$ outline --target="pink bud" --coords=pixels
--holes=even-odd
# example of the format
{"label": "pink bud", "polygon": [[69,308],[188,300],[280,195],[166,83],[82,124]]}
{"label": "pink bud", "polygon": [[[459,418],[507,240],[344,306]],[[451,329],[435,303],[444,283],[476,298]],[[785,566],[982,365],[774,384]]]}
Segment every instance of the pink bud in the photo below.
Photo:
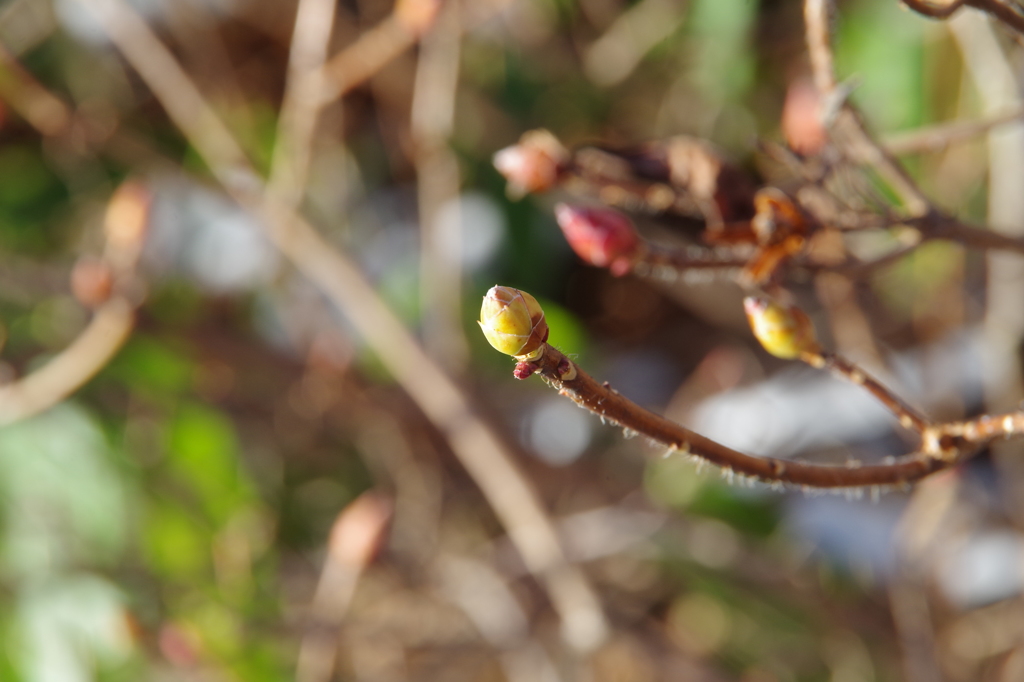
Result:
{"label": "pink bud", "polygon": [[610,208],[572,206],[562,203],[555,206],[556,218],[568,242],[579,257],[589,264],[599,267],[607,267],[614,276],[621,276],[630,271],[642,248],[640,238],[631,221],[624,215]]}
{"label": "pink bud", "polygon": [[801,80],[792,83],[788,88],[782,114],[781,125],[783,134],[792,149],[798,153],[806,156],[818,153],[824,146],[827,140],[826,132],[822,124],[820,115],[821,105],[819,93],[813,84],[805,80]]}
{"label": "pink bud", "polygon": [[545,130],[533,130],[523,134],[518,144],[500,150],[494,155],[493,162],[496,168],[508,181],[508,194],[515,199],[530,193],[547,191],[556,184],[559,176],[569,159],[569,153],[551,133]]}
{"label": "pink bud", "polygon": [[373,559],[385,540],[390,519],[392,515],[392,503],[387,499],[369,490],[359,496],[345,507],[337,517],[329,535],[328,550],[331,558],[340,565],[360,571]]}
{"label": "pink bud", "polygon": [[398,0],[394,9],[394,15],[399,24],[415,35],[421,35],[433,25],[441,6],[440,0]]}

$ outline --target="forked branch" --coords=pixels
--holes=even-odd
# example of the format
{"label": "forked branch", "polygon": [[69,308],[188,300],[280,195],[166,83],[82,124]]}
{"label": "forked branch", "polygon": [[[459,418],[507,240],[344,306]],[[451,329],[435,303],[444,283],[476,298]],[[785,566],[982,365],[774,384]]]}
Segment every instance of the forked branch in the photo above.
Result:
{"label": "forked branch", "polygon": [[834,465],[753,456],[729,448],[646,409],[619,394],[607,382],[600,383],[547,341],[548,328],[542,310],[528,293],[498,285],[488,292],[481,310],[481,326],[492,347],[517,359],[514,375],[521,380],[538,373],[561,394],[602,418],[675,451],[704,460],[724,470],[729,476],[740,476],[767,482],[823,489],[902,486],[965,461],[994,439],[1024,436],[1024,411],[935,425],[851,362],[821,351],[808,320],[796,310],[759,299],[748,299],[747,308],[755,334],[768,351],[780,357],[804,360],[815,367],[826,367],[869,391],[897,416],[903,426],[916,432],[920,438],[919,447],[911,454],[879,464],[850,463]]}
{"label": "forked branch", "polygon": [[770,483],[780,483],[813,488],[844,488],[874,486],[900,486],[954,465],[974,452],[957,452],[952,456],[921,451],[891,463],[870,465],[864,464],[831,465],[753,456],[736,451],[645,409],[621,395],[606,383],[599,383],[554,347],[546,345],[540,358],[526,363],[564,396],[604,419],[642,435],[670,449],[702,459],[735,475],[744,476]]}

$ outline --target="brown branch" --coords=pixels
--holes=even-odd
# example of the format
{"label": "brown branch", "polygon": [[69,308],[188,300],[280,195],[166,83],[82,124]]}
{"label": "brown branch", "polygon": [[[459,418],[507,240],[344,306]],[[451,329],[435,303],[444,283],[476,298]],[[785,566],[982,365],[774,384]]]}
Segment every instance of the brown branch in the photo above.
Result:
{"label": "brown branch", "polygon": [[69,107],[59,98],[54,95],[27,71],[21,65],[7,49],[0,45],[0,99],[7,103],[34,128],[44,135],[50,137],[66,133],[70,126],[74,117]]}
{"label": "brown branch", "polygon": [[333,678],[340,629],[347,615],[360,578],[379,550],[385,539],[393,510],[392,501],[371,491],[362,494],[345,507],[336,518],[329,535],[326,554],[309,611],[315,622],[302,638],[298,651],[295,678],[297,682],[327,682]]}
{"label": "brown branch", "polygon": [[940,19],[944,19],[949,17],[964,5],[964,0],[953,0],[944,4],[937,4],[923,0],[901,0],[902,4],[914,11],[930,18]]}
{"label": "brown branch", "polygon": [[142,299],[135,278],[135,272],[149,218],[150,195],[143,186],[133,181],[127,181],[120,186],[109,201],[104,219],[105,244],[102,259],[83,258],[76,264],[71,277],[72,292],[80,303],[94,309],[92,320],[69,345],[45,364],[19,380],[0,386],[0,425],[6,425],[41,413],[67,398],[89,380],[109,362],[126,341],[134,326],[134,309]]}
{"label": "brown branch", "polygon": [[990,14],[1012,28],[1019,32],[1024,33],[1024,17],[1013,3],[1000,0],[964,0],[964,4],[979,10]]}
{"label": "brown branch", "polygon": [[985,250],[997,250],[1010,251],[1024,255],[1024,238],[1010,236],[986,228],[973,226],[962,222],[954,217],[946,215],[936,211],[917,219],[906,220],[905,224],[914,226],[921,230],[923,239],[951,241],[970,248]]}
{"label": "brown branch", "polygon": [[[462,31],[459,2],[445,3],[433,27],[422,39],[416,71],[410,118],[410,133],[413,144],[413,161],[415,166],[421,240],[420,267],[420,302],[422,314],[424,343],[431,355],[454,373],[463,372],[468,356],[468,345],[462,327],[462,223],[458,206],[461,177],[458,161],[448,144],[454,127],[460,63]],[[455,215],[441,216],[445,206],[455,211]]]}
{"label": "brown branch", "polygon": [[334,19],[336,3],[332,0],[301,0],[298,5],[291,45],[285,94],[280,112],[268,183],[268,193],[275,195],[282,203],[295,207],[301,201],[307,181],[317,120],[324,102],[321,93],[324,87],[322,66],[326,55]]}
{"label": "brown branch", "polygon": [[17,381],[0,386],[0,425],[7,425],[33,416],[47,410],[71,395],[108,363],[127,339],[134,325],[134,306],[125,298],[117,295],[96,310],[91,321],[73,342],[43,366]]}
{"label": "brown branch", "polygon": [[540,579],[562,621],[566,641],[582,652],[590,650],[604,639],[609,627],[597,597],[583,573],[568,561],[554,527],[530,483],[517,466],[511,450],[477,412],[471,399],[431,360],[350,259],[326,241],[300,214],[266,196],[264,186],[228,129],[160,40],[136,12],[119,0],[79,0],[92,11],[113,42],[154,93],[170,117],[210,167],[227,192],[247,210],[261,218],[274,245],[345,314],[358,332],[378,354],[383,364],[445,438],[489,502],[532,573]]}
{"label": "brown branch", "polygon": [[1009,2],[1004,2],[1000,0],[953,0],[945,4],[936,4],[922,0],[900,0],[908,8],[924,16],[937,19],[947,19],[963,6],[968,6],[989,14],[1019,32],[1024,33],[1024,15]]}
{"label": "brown branch", "polygon": [[668,278],[683,277],[691,270],[733,270],[740,269],[747,265],[748,259],[720,253],[714,250],[693,246],[677,246],[655,245],[645,240],[646,247],[643,254],[634,266],[634,271],[638,274],[650,274],[664,278],[668,272]]}
{"label": "brown branch", "polygon": [[856,385],[861,386],[875,397],[891,412],[896,416],[900,424],[905,428],[922,433],[931,425],[930,421],[914,408],[907,404],[890,390],[861,369],[854,363],[840,356],[833,354],[825,354],[808,360],[809,364],[816,367],[826,367],[834,373]]}
{"label": "brown branch", "polygon": [[834,272],[855,279],[891,265],[906,257],[918,249],[923,242],[918,243],[895,249],[883,255],[871,260],[858,260],[846,261],[837,264],[815,265],[809,265],[808,269],[826,272]]}
{"label": "brown branch", "polygon": [[[871,486],[897,486],[916,481],[937,471],[951,467],[970,455],[976,447],[950,453],[938,447],[945,432],[934,426],[926,443],[934,452],[922,451],[890,463],[871,465],[852,463],[845,465],[830,465],[752,456],[731,449],[651,412],[622,396],[608,385],[599,383],[554,347],[546,344],[542,356],[528,365],[562,394],[593,413],[676,451],[697,457],[734,474],[772,483],[781,483],[814,488],[841,488]],[[969,444],[979,444],[984,440],[979,438]]]}
{"label": "brown branch", "polygon": [[324,66],[324,73],[330,84],[323,92],[324,101],[329,102],[342,96],[370,78],[416,42],[416,35],[409,30],[391,14],[374,27],[362,33],[355,42],[330,59]]}
{"label": "brown branch", "polygon": [[1018,109],[975,121],[956,121],[927,126],[914,130],[887,135],[883,139],[883,145],[892,154],[899,155],[940,151],[951,145],[969,140],[994,128],[1011,123],[1017,122],[1024,117],[1024,109]]}
{"label": "brown branch", "polygon": [[[871,165],[898,195],[911,215],[923,215],[929,211],[930,202],[899,162],[875,141],[867,129],[860,114],[844,98],[842,103],[834,106],[835,114],[831,121],[826,121],[831,135],[841,150],[854,162]],[[804,9],[807,42],[815,83],[824,102],[830,101],[839,95],[832,54],[829,14],[829,0],[805,0]]]}

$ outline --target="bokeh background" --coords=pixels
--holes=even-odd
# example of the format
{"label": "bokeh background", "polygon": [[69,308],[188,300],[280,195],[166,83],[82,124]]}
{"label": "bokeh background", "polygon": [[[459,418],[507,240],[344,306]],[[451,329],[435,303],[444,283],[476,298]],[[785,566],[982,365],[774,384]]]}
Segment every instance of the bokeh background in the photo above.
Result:
{"label": "bokeh background", "polygon": [[[1020,447],[1011,443],[912,491],[861,491],[846,497],[738,486],[601,423],[541,384],[513,380],[509,359],[489,349],[473,323],[482,293],[495,282],[531,291],[545,308],[553,343],[633,399],[745,452],[837,461],[898,456],[910,446],[881,407],[831,376],[767,357],[745,329],[738,287],[727,281],[665,283],[609,274],[580,264],[561,238],[550,209],[560,194],[510,200],[490,157],[531,128],[546,127],[567,144],[624,145],[683,133],[711,140],[752,173],[772,176],[760,142],[781,140],[782,108],[808,78],[801,3],[794,0],[510,0],[446,4],[419,44],[400,31],[377,36],[394,56],[322,110],[302,208],[331,243],[356,261],[381,298],[423,342],[507,444],[607,616],[607,636],[585,644],[566,639],[544,584],[530,575],[490,505],[437,430],[339,310],[269,240],[259,217],[235,204],[80,0],[7,0],[0,5],[0,378],[10,383],[61,355],[89,324],[88,297],[69,283],[72,271],[104,252],[104,212],[117,186],[130,177],[152,195],[147,232],[127,296],[138,305],[130,338],[82,389],[50,410],[0,427],[0,679],[24,682],[163,680],[406,680],[855,682],[1024,679],[1024,523]],[[930,413],[946,419],[1014,406],[1020,400],[1021,258],[995,258],[936,242],[866,279],[824,286],[808,276],[791,280],[824,337]],[[839,2],[834,21],[837,70],[880,138],[950,119],[976,119],[1020,107],[1020,39],[969,9],[942,23],[903,10],[895,0]],[[293,0],[133,0],[132,5],[177,57],[262,173],[271,165],[296,12]],[[1013,231],[1024,227],[1024,126],[1013,124],[905,160],[934,201],[964,218]],[[392,16],[390,0],[356,0],[338,4],[328,54],[340,54]],[[642,229],[659,240],[693,240],[700,224],[639,217]]]}

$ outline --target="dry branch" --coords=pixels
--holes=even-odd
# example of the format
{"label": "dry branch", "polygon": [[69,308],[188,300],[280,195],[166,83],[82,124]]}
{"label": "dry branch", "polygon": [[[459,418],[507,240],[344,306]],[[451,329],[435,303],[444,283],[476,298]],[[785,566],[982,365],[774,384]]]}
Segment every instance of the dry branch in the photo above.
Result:
{"label": "dry branch", "polygon": [[991,15],[1008,26],[1019,32],[1024,33],[1024,16],[1012,0],[954,0],[943,3],[935,3],[924,0],[900,0],[904,5],[921,15],[937,19],[947,19],[964,6],[971,7]]}
{"label": "dry branch", "polygon": [[267,196],[263,185],[227,128],[160,40],[135,11],[119,0],[79,0],[94,12],[107,34],[160,101],[175,124],[205,160],[228,193],[245,208],[268,224],[268,236],[282,253],[339,308],[378,355],[385,366],[448,441],[452,449],[479,486],[531,570],[545,586],[562,623],[564,636],[570,645],[584,652],[602,642],[609,628],[598,600],[582,572],[567,560],[554,527],[525,476],[516,465],[510,449],[480,417],[468,396],[430,359],[350,259],[327,242],[298,213]]}
{"label": "dry branch", "polygon": [[781,483],[814,488],[842,488],[872,486],[899,486],[916,481],[930,474],[954,465],[961,457],[939,457],[920,452],[889,464],[871,465],[829,465],[751,456],[722,445],[643,408],[621,395],[606,383],[599,383],[554,347],[546,346],[540,359],[529,363],[532,369],[543,377],[562,394],[595,414],[624,428],[642,435],[670,449],[702,459],[734,475],[744,476],[771,483]]}

